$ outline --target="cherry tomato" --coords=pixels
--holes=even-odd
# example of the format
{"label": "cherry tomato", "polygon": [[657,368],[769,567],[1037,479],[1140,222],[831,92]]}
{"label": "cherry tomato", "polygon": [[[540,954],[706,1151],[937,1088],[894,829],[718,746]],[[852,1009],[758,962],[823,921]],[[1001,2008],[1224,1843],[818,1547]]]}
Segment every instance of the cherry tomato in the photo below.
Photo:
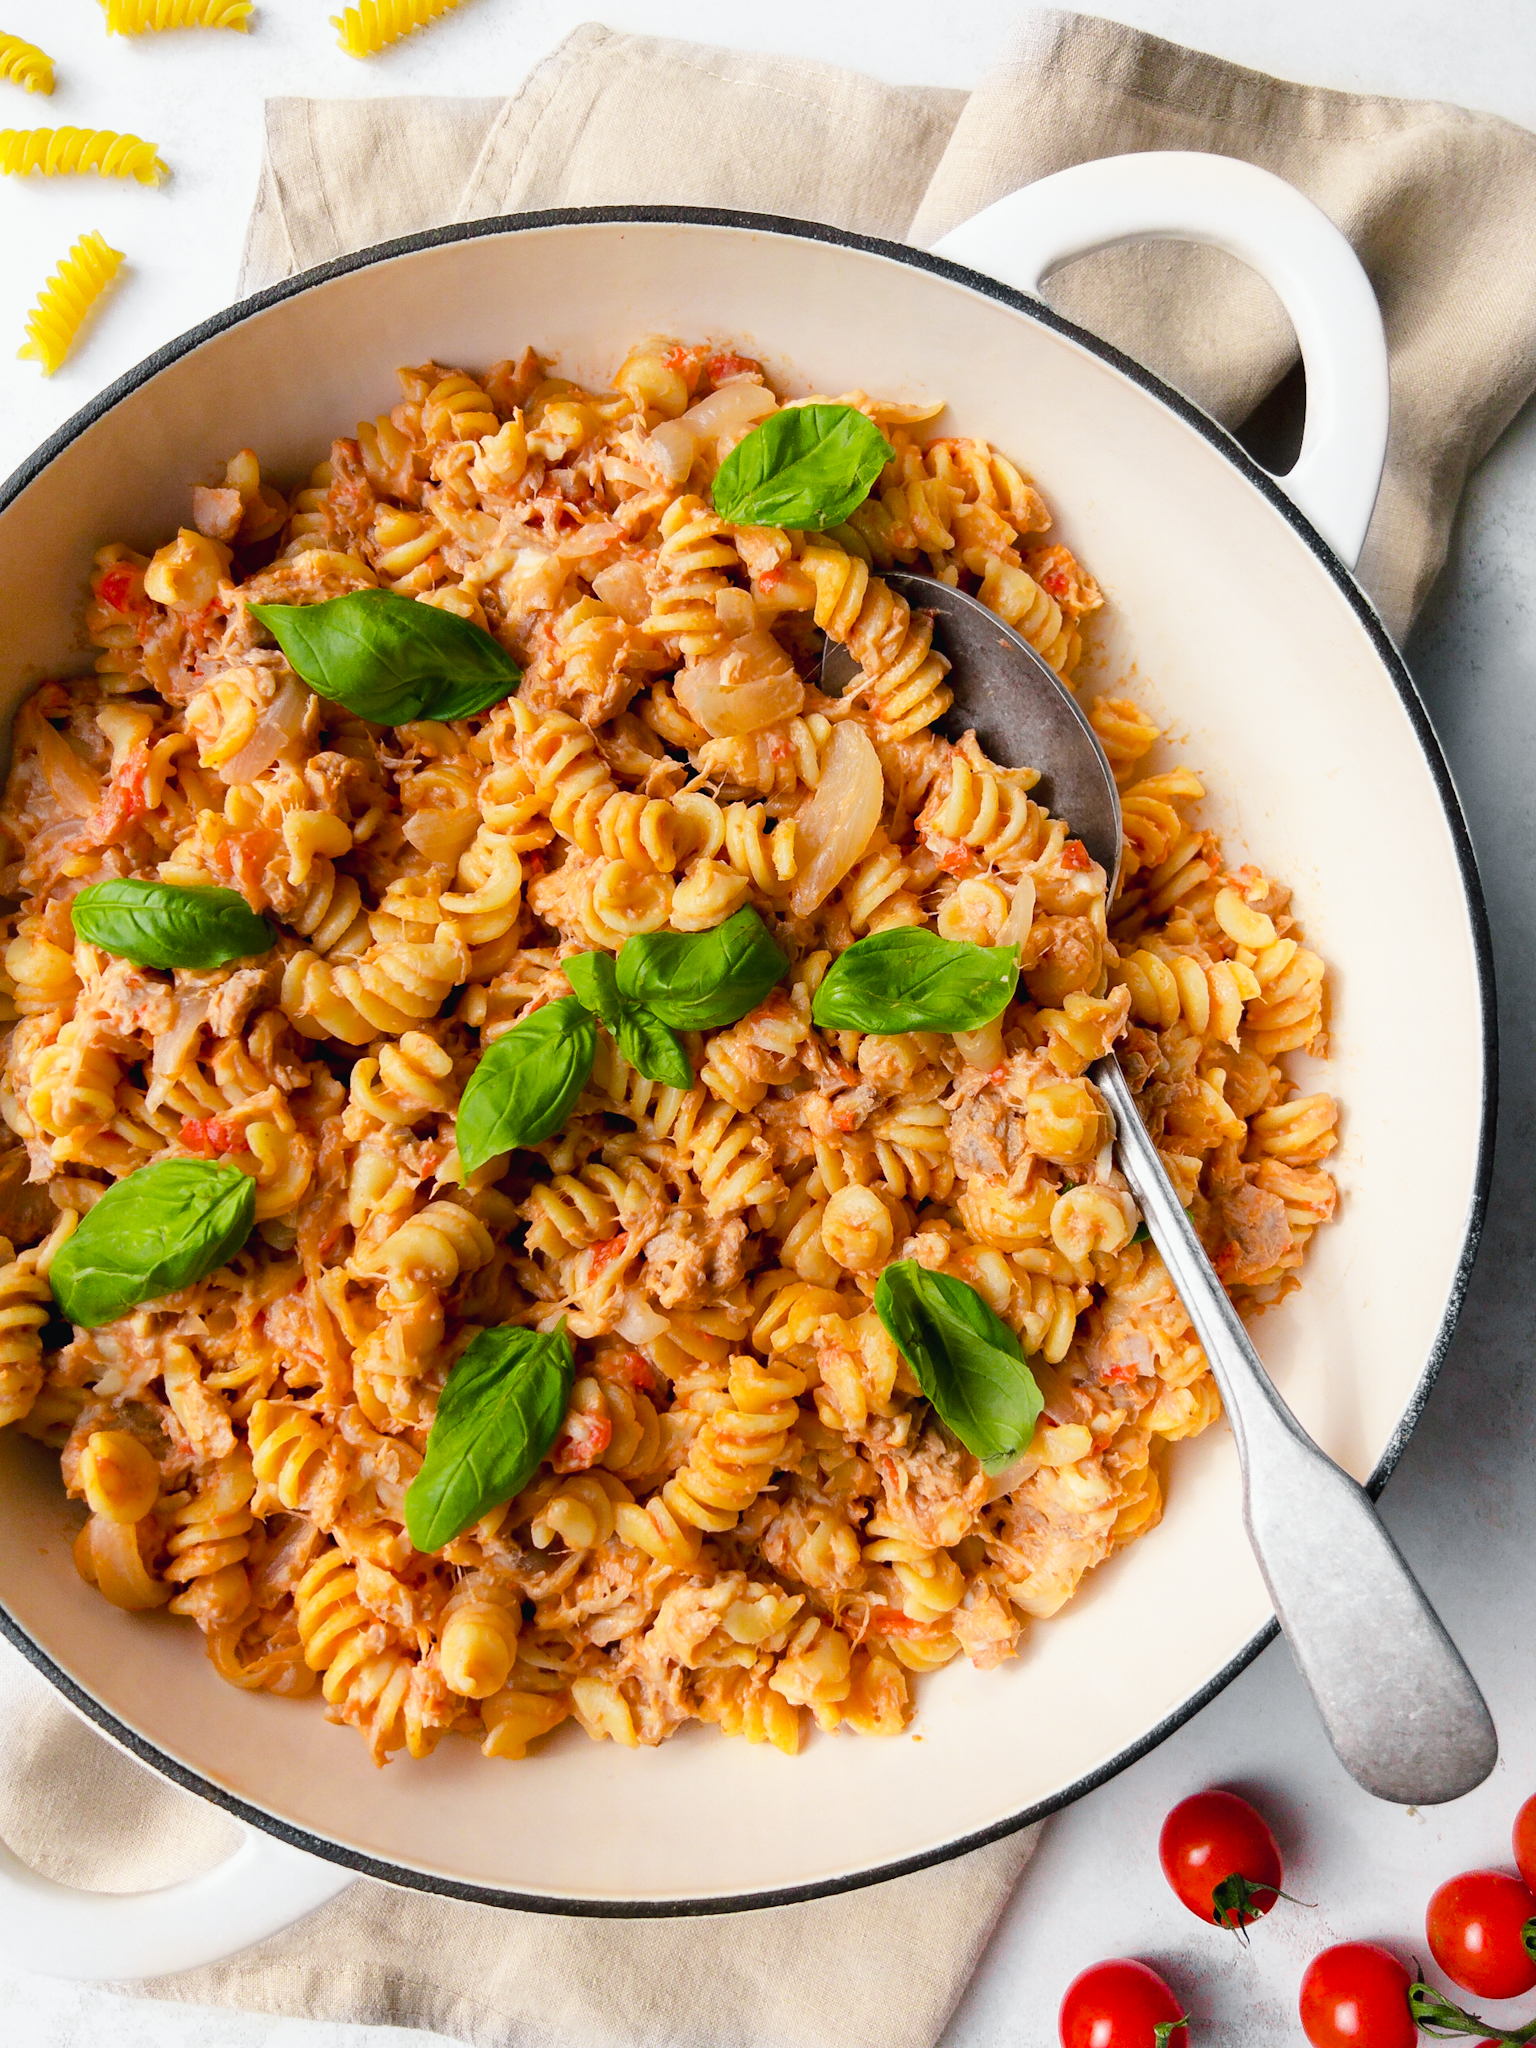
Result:
{"label": "cherry tomato", "polygon": [[1181,1801],[1167,1816],[1160,1835],[1159,1852],[1164,1873],[1182,1904],[1208,1924],[1238,1928],[1265,1915],[1275,1903],[1283,1876],[1279,1850],[1267,1824],[1251,1805],[1233,1793],[1212,1789]]}
{"label": "cherry tomato", "polygon": [[1313,2048],[1415,2048],[1420,2035],[1409,2011],[1408,1994],[1412,1980],[1407,1969],[1388,1952],[1374,1945],[1349,1943],[1328,1949],[1311,1961],[1301,1982],[1299,2005],[1303,2029]]}
{"label": "cherry tomato", "polygon": [[[1189,2048],[1188,2030],[1180,2003],[1160,1975],[1138,1961],[1124,1959],[1100,1963],[1083,1971],[1069,1986],[1061,2006],[1059,2024],[1061,2048]],[[1158,2028],[1167,2029],[1159,2041]]]}
{"label": "cherry tomato", "polygon": [[1441,1885],[1432,1896],[1426,1914],[1426,1936],[1438,1965],[1455,1983],[1478,1996],[1502,1999],[1516,1997],[1536,1986],[1536,1966],[1522,1943],[1522,1929],[1536,1917],[1536,1897],[1519,1877],[1500,1871],[1484,1870],[1462,1874]]}
{"label": "cherry tomato", "polygon": [[1536,1892],[1536,1795],[1524,1803],[1516,1817],[1512,1838],[1514,1859],[1527,1886]]}

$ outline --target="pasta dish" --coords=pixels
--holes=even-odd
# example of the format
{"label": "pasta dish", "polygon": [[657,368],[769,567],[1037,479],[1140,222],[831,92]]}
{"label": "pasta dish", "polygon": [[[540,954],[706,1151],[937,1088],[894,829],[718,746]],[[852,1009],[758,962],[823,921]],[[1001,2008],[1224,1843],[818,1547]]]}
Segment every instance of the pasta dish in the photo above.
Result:
{"label": "pasta dish", "polygon": [[[75,1564],[113,1605],[185,1616],[234,1686],[322,1699],[383,1760],[459,1732],[512,1759],[571,1717],[592,1737],[654,1745],[693,1719],[793,1752],[810,1727],[892,1735],[910,1722],[915,1678],[963,1654],[985,1672],[1069,1600],[1085,1573],[1159,1521],[1168,1448],[1220,1414],[1202,1350],[1119,1173],[1089,1065],[1115,1046],[1164,1161],[1233,1299],[1251,1311],[1294,1286],[1311,1232],[1333,1214],[1334,1102],[1288,1078],[1286,1055],[1325,1050],[1324,965],[1298,932],[1284,883],[1223,858],[1189,766],[1151,764],[1156,724],[1118,691],[1086,707],[1122,790],[1126,845],[1119,893],[1018,770],[941,731],[951,695],[930,622],[881,580],[897,564],[969,589],[1030,641],[1070,690],[1099,594],[1024,472],[982,440],[932,432],[937,410],[853,395],[785,404],[751,358],[667,338],[638,345],[602,393],[561,380],[532,350],[478,374],[425,364],[290,494],[241,449],[152,557],[113,543],[96,553],[86,617],[95,673],[41,684],[19,711],[1,825],[10,912],[0,1166],[0,1417],[51,1447],[84,1514]],[[842,697],[819,687],[827,638],[860,664]]]}

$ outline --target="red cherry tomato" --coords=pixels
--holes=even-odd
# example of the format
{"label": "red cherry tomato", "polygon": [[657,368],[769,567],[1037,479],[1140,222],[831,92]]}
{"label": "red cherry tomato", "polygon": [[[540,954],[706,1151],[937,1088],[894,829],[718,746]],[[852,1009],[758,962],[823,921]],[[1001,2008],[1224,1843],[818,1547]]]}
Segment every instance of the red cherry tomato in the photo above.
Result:
{"label": "red cherry tomato", "polygon": [[1519,1996],[1536,1985],[1536,1966],[1522,1943],[1522,1929],[1536,1917],[1536,1897],[1521,1879],[1505,1872],[1486,1870],[1462,1874],[1441,1885],[1432,1896],[1426,1914],[1426,1936],[1438,1965],[1455,1983],[1478,1996],[1501,1999]]}
{"label": "red cherry tomato", "polygon": [[1238,1928],[1265,1915],[1276,1901],[1283,1876],[1279,1849],[1267,1824],[1251,1805],[1233,1793],[1213,1789],[1190,1797],[1175,1806],[1164,1821],[1158,1849],[1164,1874],[1182,1903],[1205,1922]]}
{"label": "red cherry tomato", "polygon": [[1385,1950],[1370,1944],[1343,1944],[1324,1951],[1309,1964],[1301,1983],[1299,2005],[1303,2029],[1313,2048],[1416,2048],[1420,2034],[1409,2012],[1408,1995],[1412,1980],[1407,1969]]}
{"label": "red cherry tomato", "polygon": [[1059,2020],[1061,2048],[1160,2048],[1156,2030],[1161,2026],[1169,2030],[1162,2038],[1166,2048],[1190,2048],[1182,2007],[1164,1980],[1145,1964],[1129,1959],[1110,1961],[1091,1966],[1074,1979],[1063,1999]]}
{"label": "red cherry tomato", "polygon": [[1514,1859],[1527,1886],[1536,1892],[1536,1795],[1523,1804],[1515,1820],[1512,1837]]}

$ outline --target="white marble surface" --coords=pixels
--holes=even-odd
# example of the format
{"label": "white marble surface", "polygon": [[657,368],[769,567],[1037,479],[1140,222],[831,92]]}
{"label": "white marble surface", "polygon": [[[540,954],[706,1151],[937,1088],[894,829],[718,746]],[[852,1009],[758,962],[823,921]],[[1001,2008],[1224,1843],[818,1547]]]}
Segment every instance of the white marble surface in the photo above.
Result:
{"label": "white marble surface", "polygon": [[[1448,570],[1408,651],[1462,789],[1485,874],[1498,952],[1505,1075],[1494,1198],[1470,1302],[1426,1417],[1385,1497],[1385,1515],[1477,1670],[1502,1731],[1503,1762],[1486,1787],[1448,1811],[1404,1814],[1358,1793],[1332,1761],[1284,1647],[1272,1648],[1217,1701],[1147,1759],[1055,1820],[945,2038],[945,2048],[1050,2043],[1061,1988],[1076,1969],[1102,1955],[1139,1954],[1163,1967],[1197,2020],[1200,2048],[1271,2048],[1299,2040],[1294,1991],[1306,1957],[1335,1939],[1381,1938],[1412,1954],[1429,1890],[1453,1870],[1506,1859],[1509,1819],[1536,1782],[1536,1707],[1531,1684],[1533,1488],[1536,1401],[1524,1377],[1536,1320],[1536,1254],[1529,1158],[1536,1111],[1530,1027],[1536,911],[1536,577],[1536,407],[1529,408],[1474,480]],[[97,226],[133,260],[119,299],[75,360],[51,383],[0,354],[0,474],[150,349],[229,301],[256,169],[263,96],[511,90],[535,60],[592,11],[569,0],[469,0],[459,15],[367,67],[337,52],[319,0],[260,0],[256,35],[177,35],[108,42],[95,0],[11,0],[4,23],[43,42],[60,66],[53,100],[5,98],[5,122],[120,126],[159,141],[178,175],[162,193],[65,180],[0,189],[0,334],[15,333],[36,288],[77,233]],[[1536,12],[1527,0],[1289,0],[1284,8],[1237,7],[1231,0],[1120,0],[1118,17],[1256,66],[1336,87],[1453,99],[1536,126]],[[1025,6],[992,0],[940,11],[924,0],[782,0],[772,11],[731,0],[633,0],[601,11],[611,25],[824,58],[903,80],[968,85]],[[1174,1799],[1213,1782],[1259,1797],[1285,1845],[1292,1888],[1315,1909],[1280,1908],[1245,1951],[1204,1931],[1175,1903],[1156,1868],[1156,1828]],[[5,2038],[17,2048],[68,2048],[103,2039],[133,2048],[438,2048],[433,2036],[197,2011],[0,1973]],[[1405,965],[1404,998],[1423,1016],[1433,990]]]}

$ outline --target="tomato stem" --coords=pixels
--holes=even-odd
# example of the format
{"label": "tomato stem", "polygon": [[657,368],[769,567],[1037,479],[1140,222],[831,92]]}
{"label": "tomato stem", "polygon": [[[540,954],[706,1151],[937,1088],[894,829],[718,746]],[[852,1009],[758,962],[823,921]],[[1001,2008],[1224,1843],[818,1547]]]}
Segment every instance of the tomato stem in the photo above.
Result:
{"label": "tomato stem", "polygon": [[1155,2048],[1169,2048],[1174,2033],[1184,2029],[1184,2043],[1187,2048],[1189,2039],[1187,2030],[1189,2023],[1187,2014],[1181,2014],[1177,2019],[1158,2023],[1154,2026],[1153,2033]]}
{"label": "tomato stem", "polygon": [[1433,2038],[1448,2039],[1459,2036],[1473,2036],[1484,2042],[1523,2044],[1536,2041],[1536,2019],[1517,2029],[1502,2029],[1469,2013],[1444,1999],[1416,1975],[1409,1991],[1409,2012],[1418,2027]]}
{"label": "tomato stem", "polygon": [[1212,1895],[1214,1925],[1233,1932],[1246,1947],[1249,1941],[1247,1926],[1265,1916],[1279,1899],[1310,1908],[1310,1902],[1302,1901],[1272,1885],[1253,1882],[1234,1872],[1215,1886]]}

